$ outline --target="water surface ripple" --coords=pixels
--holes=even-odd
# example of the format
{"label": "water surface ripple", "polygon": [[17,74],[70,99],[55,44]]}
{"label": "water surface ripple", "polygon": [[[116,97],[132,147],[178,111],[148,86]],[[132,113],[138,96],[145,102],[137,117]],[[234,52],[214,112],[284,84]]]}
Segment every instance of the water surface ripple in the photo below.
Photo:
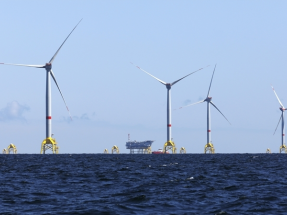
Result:
{"label": "water surface ripple", "polygon": [[38,155],[20,154],[16,155],[0,155],[0,214],[287,214],[287,199],[286,195],[287,185],[285,165],[287,161],[287,156],[283,154],[222,154],[206,155],[202,154],[168,155],[136,155],[122,154],[118,155],[90,154],[80,154]]}

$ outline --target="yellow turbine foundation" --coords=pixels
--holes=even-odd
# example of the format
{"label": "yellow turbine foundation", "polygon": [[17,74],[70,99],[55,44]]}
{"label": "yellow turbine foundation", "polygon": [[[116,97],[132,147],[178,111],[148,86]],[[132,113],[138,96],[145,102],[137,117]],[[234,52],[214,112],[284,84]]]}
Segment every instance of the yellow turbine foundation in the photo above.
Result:
{"label": "yellow turbine foundation", "polygon": [[186,149],[183,147],[181,147],[180,150],[180,154],[186,154]]}
{"label": "yellow turbine foundation", "polygon": [[164,145],[163,149],[163,153],[165,153],[170,150],[171,150],[173,154],[176,154],[176,146],[174,142],[172,141],[167,141]]}
{"label": "yellow turbine foundation", "polygon": [[9,153],[13,154],[17,154],[17,149],[15,145],[11,143],[7,148],[6,154],[11,154]]}
{"label": "yellow turbine foundation", "polygon": [[119,149],[115,144],[112,148],[112,154],[116,154],[114,153],[119,154]]}
{"label": "yellow turbine foundation", "polygon": [[50,137],[45,139],[44,138],[44,142],[43,140],[41,147],[41,151],[40,154],[46,154],[44,153],[48,150],[50,150],[54,153],[52,154],[58,154],[59,148],[57,144],[56,140]]}
{"label": "yellow turbine foundation", "polygon": [[214,154],[215,153],[215,149],[212,143],[207,143],[209,144],[206,144],[204,148],[204,152],[205,154],[209,153]]}
{"label": "yellow turbine foundation", "polygon": [[152,151],[151,147],[147,147],[149,148],[143,150],[143,154],[151,154],[152,152]]}
{"label": "yellow turbine foundation", "polygon": [[279,153],[283,153],[281,152],[285,153],[283,152],[287,153],[287,148],[285,144],[284,144],[280,146]]}
{"label": "yellow turbine foundation", "polygon": [[266,153],[271,154],[272,153],[270,149],[268,148],[267,147]]}
{"label": "yellow turbine foundation", "polygon": [[7,154],[7,150],[4,148],[2,152],[2,154]]}
{"label": "yellow turbine foundation", "polygon": [[105,148],[104,153],[104,154],[108,154],[109,153],[107,148],[106,150]]}

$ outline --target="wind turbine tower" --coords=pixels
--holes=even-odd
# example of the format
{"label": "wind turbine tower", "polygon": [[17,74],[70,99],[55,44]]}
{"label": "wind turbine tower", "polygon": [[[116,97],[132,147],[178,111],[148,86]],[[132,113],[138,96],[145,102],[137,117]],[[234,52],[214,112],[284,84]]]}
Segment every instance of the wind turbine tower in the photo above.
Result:
{"label": "wind turbine tower", "polygon": [[54,154],[58,154],[58,148],[59,148],[56,141],[52,136],[52,118],[51,97],[51,76],[54,81],[60,93],[68,111],[69,113],[69,110],[67,106],[63,95],[56,80],[55,76],[52,70],[52,64],[60,50],[66,41],[81,21],[82,20],[80,20],[63,42],[49,62],[44,65],[30,65],[20,64],[0,63],[0,64],[9,65],[21,66],[39,68],[44,68],[46,71],[46,137],[43,141],[41,147],[41,153],[45,154],[46,150],[47,150],[51,149]]}
{"label": "wind turbine tower", "polygon": [[271,86],[278,101],[280,105],[279,110],[280,108],[281,114],[280,118],[273,135],[274,135],[276,131],[281,120],[282,120],[282,138],[281,145],[279,149],[280,154],[281,153],[283,152],[287,153],[287,148],[285,144],[285,133],[284,116],[284,112],[286,109],[283,105],[276,93],[274,88],[272,87],[274,86]]}
{"label": "wind turbine tower", "polygon": [[172,153],[176,153],[176,146],[174,142],[172,141],[171,124],[171,87],[181,80],[194,73],[203,69],[204,68],[201,68],[171,83],[167,83],[157,78],[144,70],[138,66],[135,66],[158,81],[166,87],[167,91],[167,140],[163,148],[163,153],[167,153],[165,152],[172,149]]}
{"label": "wind turbine tower", "polygon": [[[204,153],[215,153],[215,149],[211,139],[211,119],[210,108],[210,104],[216,108],[229,123],[230,123],[226,117],[223,114],[215,105],[212,101],[212,97],[208,96],[210,95],[210,91],[214,74],[216,68],[216,64],[212,75],[212,76],[206,99],[203,100],[189,105],[183,106],[185,107],[190,106],[201,103],[206,102],[207,102],[207,143],[204,148]],[[182,106],[181,108],[183,108]]]}

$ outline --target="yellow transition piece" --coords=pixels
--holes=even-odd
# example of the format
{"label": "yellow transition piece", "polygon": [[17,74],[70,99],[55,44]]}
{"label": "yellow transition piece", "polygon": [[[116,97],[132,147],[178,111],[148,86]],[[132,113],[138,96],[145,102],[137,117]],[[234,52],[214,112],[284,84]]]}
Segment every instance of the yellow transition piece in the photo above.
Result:
{"label": "yellow transition piece", "polygon": [[285,144],[284,144],[280,146],[279,151],[280,153],[284,152],[287,153],[287,148]]}
{"label": "yellow transition piece", "polygon": [[180,154],[186,154],[186,149],[183,147],[181,147],[180,150]]}
{"label": "yellow transition piece", "polygon": [[204,148],[204,152],[205,154],[208,153],[214,154],[215,153],[215,149],[212,143],[207,143]]}
{"label": "yellow transition piece", "polygon": [[165,153],[170,150],[171,150],[173,154],[176,154],[176,149],[177,151],[175,143],[172,141],[167,141],[164,145],[163,149],[163,153]]}
{"label": "yellow transition piece", "polygon": [[44,153],[48,150],[50,150],[54,153],[52,154],[58,154],[59,148],[55,139],[50,137],[45,139],[44,139],[41,146],[41,150],[40,154],[46,154]]}
{"label": "yellow transition piece", "polygon": [[112,148],[112,154],[116,153],[119,154],[119,149],[115,144]]}
{"label": "yellow transition piece", "polygon": [[17,154],[17,149],[15,145],[11,143],[7,148],[7,150],[3,149],[3,155],[6,151],[6,154],[11,154],[9,153],[13,154]]}
{"label": "yellow transition piece", "polygon": [[148,148],[143,150],[143,154],[151,154],[152,152],[152,150],[150,146]]}

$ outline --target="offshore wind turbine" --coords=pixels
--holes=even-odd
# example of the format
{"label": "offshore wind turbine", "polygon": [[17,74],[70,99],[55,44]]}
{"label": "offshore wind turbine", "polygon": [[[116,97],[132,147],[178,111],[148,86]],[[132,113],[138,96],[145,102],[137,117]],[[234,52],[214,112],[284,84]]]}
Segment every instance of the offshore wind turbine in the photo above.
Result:
{"label": "offshore wind turbine", "polygon": [[51,89],[50,76],[53,79],[61,95],[64,102],[69,113],[70,114],[69,110],[63,95],[56,80],[55,76],[52,70],[52,64],[60,50],[66,41],[81,21],[83,19],[81,19],[66,38],[56,52],[52,57],[49,62],[44,65],[34,65],[18,64],[4,63],[0,63],[1,64],[8,65],[21,66],[39,68],[44,68],[46,71],[46,137],[42,143],[41,148],[41,154],[44,153],[44,155],[46,150],[51,149],[54,153],[58,153],[58,148],[56,140],[52,137],[52,122],[51,93]]}
{"label": "offshore wind turbine", "polygon": [[276,97],[280,105],[281,114],[280,118],[273,135],[274,135],[276,131],[281,120],[282,120],[282,136],[281,145],[279,150],[280,154],[282,151],[286,151],[284,152],[287,153],[287,149],[285,143],[285,133],[284,116],[284,112],[286,109],[280,100],[278,96],[275,91],[275,90],[272,85],[271,86]]}
{"label": "offshore wind turbine", "polygon": [[178,82],[192,74],[203,69],[204,67],[197,70],[171,83],[167,83],[157,78],[144,70],[138,66],[135,66],[158,81],[166,87],[167,91],[167,141],[164,145],[164,147],[163,152],[165,153],[167,151],[166,148],[172,149],[173,153],[176,153],[176,147],[173,141],[172,142],[171,128],[172,124],[171,126],[171,87],[177,83]]}
{"label": "offshore wind turbine", "polygon": [[207,143],[205,146],[204,150],[205,154],[207,152],[214,153],[215,151],[214,147],[211,140],[211,123],[210,108],[210,104],[216,108],[229,123],[230,124],[231,124],[228,120],[224,115],[217,107],[212,101],[212,97],[208,96],[210,95],[210,91],[214,74],[215,73],[216,65],[215,65],[209,87],[206,99],[203,100],[192,104],[181,107],[181,108],[194,105],[197,104],[205,102],[207,102]]}

